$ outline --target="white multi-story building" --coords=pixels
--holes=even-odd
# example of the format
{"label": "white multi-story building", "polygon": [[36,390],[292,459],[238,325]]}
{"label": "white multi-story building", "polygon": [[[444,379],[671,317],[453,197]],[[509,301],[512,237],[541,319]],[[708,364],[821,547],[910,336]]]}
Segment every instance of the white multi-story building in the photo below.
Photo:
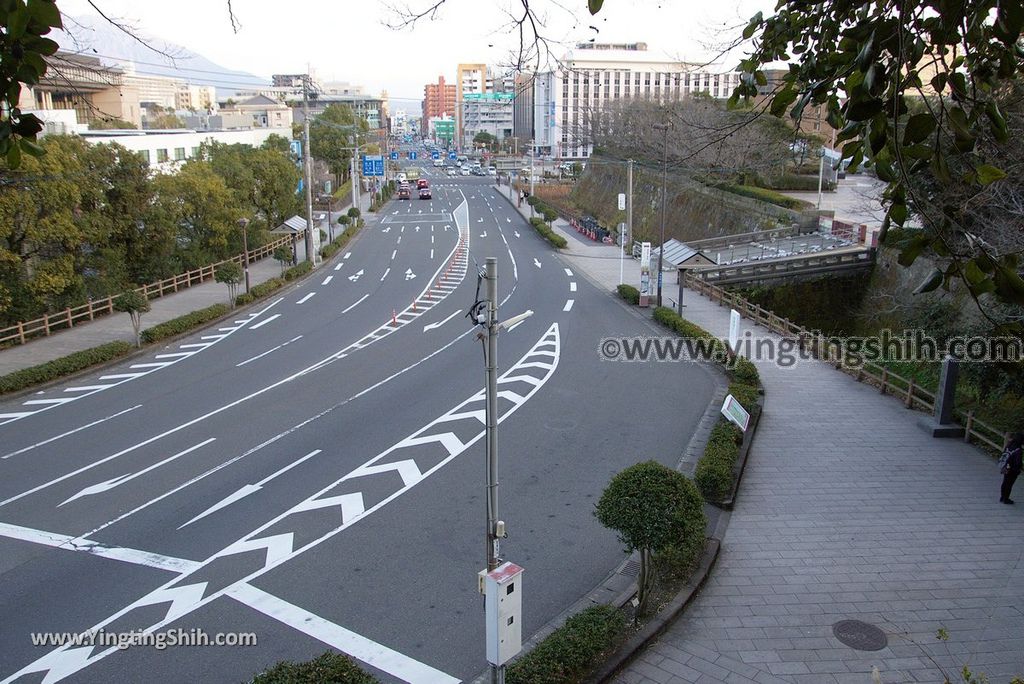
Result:
{"label": "white multi-story building", "polygon": [[186,110],[211,114],[216,114],[218,107],[215,87],[206,85],[184,84],[179,87],[177,94],[176,105],[177,110]]}
{"label": "white multi-story building", "polygon": [[472,149],[473,139],[478,133],[485,132],[500,140],[513,136],[513,119],[514,79],[511,74],[501,74],[496,69],[485,64],[459,64],[456,76],[456,138],[460,149]]}
{"label": "white multi-story building", "polygon": [[81,136],[91,144],[117,143],[130,150],[142,153],[148,162],[151,170],[164,173],[174,173],[180,165],[199,154],[202,143],[215,141],[227,144],[242,144],[258,147],[262,145],[270,135],[281,135],[281,131],[270,128],[254,128],[250,129],[227,131],[200,131],[184,130],[156,131],[145,130],[131,131],[82,131]]}
{"label": "white multi-story building", "polygon": [[589,157],[593,149],[588,131],[591,117],[607,103],[626,98],[643,98],[658,101],[670,101],[698,93],[705,93],[716,98],[728,98],[739,82],[739,72],[716,72],[682,62],[671,60],[648,51],[645,43],[627,44],[581,44],[567,54],[557,69],[535,74],[533,82],[533,120],[535,153],[539,155],[576,159]]}

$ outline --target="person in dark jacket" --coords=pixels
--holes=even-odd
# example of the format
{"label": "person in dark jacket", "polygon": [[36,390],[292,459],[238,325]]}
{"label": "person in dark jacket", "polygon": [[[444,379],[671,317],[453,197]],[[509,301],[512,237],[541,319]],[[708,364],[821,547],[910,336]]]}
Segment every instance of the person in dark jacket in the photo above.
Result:
{"label": "person in dark jacket", "polygon": [[1001,487],[1001,495],[1000,502],[1006,504],[1014,504],[1014,502],[1010,497],[1011,490],[1015,482],[1022,470],[1022,455],[1024,455],[1024,436],[1020,433],[1014,433],[1011,438],[1006,448],[1006,453],[1008,453],[1007,469],[1004,475]]}

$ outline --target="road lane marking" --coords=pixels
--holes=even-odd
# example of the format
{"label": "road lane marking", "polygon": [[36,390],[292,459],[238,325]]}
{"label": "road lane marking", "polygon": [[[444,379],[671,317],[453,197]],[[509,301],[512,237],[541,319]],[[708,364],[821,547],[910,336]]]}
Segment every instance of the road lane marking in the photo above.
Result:
{"label": "road lane marking", "polygon": [[573,272],[568,268],[564,268],[564,270],[567,276],[571,277],[573,276]]}
{"label": "road lane marking", "polygon": [[256,324],[250,327],[250,330],[254,330],[259,328],[275,320],[282,315],[279,313],[271,316]]}
{"label": "road lane marking", "polygon": [[333,279],[334,275],[329,275],[322,281],[322,285],[326,285],[330,283]]}
{"label": "road lane marking", "polygon": [[343,257],[344,260],[346,260],[351,256],[351,252],[347,252]]}
{"label": "road lane marking", "polygon": [[174,353],[170,353],[158,354],[153,357],[159,359],[166,358],[173,358],[189,356],[193,355],[194,352],[176,352]]}
{"label": "road lane marking", "polygon": [[300,305],[304,303],[316,295],[316,291],[309,293],[295,303]]}
{"label": "road lane marking", "polygon": [[239,602],[298,631],[316,639],[370,666],[410,684],[457,684],[460,680],[340,626],[302,608],[287,602],[245,582],[231,589],[227,595]]}
{"label": "road lane marking", "polygon": [[240,367],[265,356],[277,350],[286,346],[291,343],[301,339],[304,335],[299,335],[290,340],[274,347],[269,350],[257,355],[237,364],[236,367]]}
{"label": "road lane marking", "polygon": [[385,271],[380,280],[382,282],[383,282],[385,278],[386,278],[390,271],[390,267],[387,267]]}
{"label": "road lane marking", "polygon": [[140,408],[142,404],[138,404],[134,406],[101,419],[96,420],[68,431],[41,441],[18,450],[10,452],[0,457],[0,459],[7,459],[68,436],[102,423]]}
{"label": "road lane marking", "polygon": [[429,257],[431,260],[434,259],[434,250],[435,249],[431,248],[430,253],[430,257]]}
{"label": "road lane marking", "polygon": [[[437,433],[439,423],[451,422],[454,414],[462,413],[472,404],[483,406],[486,395],[482,389],[468,399],[408,437],[201,562],[197,567],[166,582],[93,626],[94,632],[103,629],[136,611],[135,621],[145,616],[150,624],[138,631],[148,634],[198,610],[221,596],[227,595],[289,561],[329,540],[352,525],[379,510],[443,467],[485,436],[484,426],[466,442],[449,430]],[[511,416],[552,377],[558,366],[560,343],[558,323],[553,323],[535,346],[497,380],[500,386],[512,384],[526,365],[545,369],[542,377],[522,395],[507,389],[501,393],[513,403],[497,419],[498,425]],[[54,649],[10,676],[11,681],[29,674],[44,673],[43,681],[54,681],[72,675],[120,650],[116,646],[97,651],[94,647],[75,647],[66,645]],[[361,478],[398,470],[403,479],[403,485],[372,506],[346,519],[346,506],[350,507],[357,492],[333,493],[340,486],[360,485]],[[275,532],[291,526],[292,520],[265,536],[260,536],[292,515],[328,507],[340,508],[342,523],[297,547],[294,532]],[[218,578],[219,589],[208,590],[211,580],[203,580],[204,570],[222,558],[255,552],[263,554],[263,566],[233,581]],[[423,457],[426,467],[408,461],[380,463],[398,449],[413,449],[413,456]],[[435,451],[419,451],[416,446],[441,445],[449,454],[438,461]],[[151,618],[153,608],[165,604],[163,617]],[[550,362],[526,360],[537,355],[551,356]],[[553,345],[553,350],[540,350]],[[413,484],[405,484],[408,476]]]}
{"label": "road lane marking", "polygon": [[243,498],[262,489],[265,484],[288,471],[321,452],[322,450],[316,449],[297,460],[290,463],[281,469],[253,484],[247,484],[242,487],[191,519],[177,528],[179,530],[217,511],[222,509]]}
{"label": "road lane marking", "polygon": [[179,348],[185,349],[188,348],[206,348],[211,343],[192,343],[186,344],[179,345]]}
{"label": "road lane marking", "polygon": [[457,310],[443,320],[439,322],[428,324],[424,326],[423,331],[426,332],[440,327],[449,321],[461,312]]}
{"label": "road lane marking", "polygon": [[57,405],[72,401],[78,397],[62,397],[60,398],[51,398],[30,400],[23,402],[23,405]]}
{"label": "road lane marking", "polygon": [[577,290],[577,284],[575,281],[571,282],[570,283],[570,292],[576,292]]}
{"label": "road lane marking", "polygon": [[85,487],[77,493],[58,504],[58,508],[78,499],[85,497],[103,493],[141,476],[177,459],[216,441],[216,438],[209,438],[204,441],[190,447],[134,473],[123,475]]}
{"label": "road lane marking", "polygon": [[100,376],[99,380],[112,379],[129,379],[141,376],[147,374],[143,372],[144,373],[130,373],[116,374]]}
{"label": "road lane marking", "polygon": [[161,368],[170,365],[174,362],[155,362],[151,363],[147,363],[133,364],[128,367],[130,368]]}
{"label": "road lane marking", "polygon": [[394,249],[391,258],[392,262],[396,257],[397,253],[397,249]]}
{"label": "road lane marking", "polygon": [[342,314],[346,313],[352,309],[357,305],[366,299],[370,294],[364,294],[360,299],[343,310],[342,309]]}
{"label": "road lane marking", "polygon": [[573,305],[574,301],[573,299],[568,299],[565,304],[563,310],[563,312],[567,312],[571,310]]}
{"label": "road lane marking", "polygon": [[333,270],[336,271],[340,270],[343,267],[344,263],[345,262],[340,262],[335,266]]}
{"label": "road lane marking", "polygon": [[111,385],[89,385],[87,386],[82,386],[65,388],[63,391],[66,392],[71,392],[92,391],[96,390],[105,389]]}

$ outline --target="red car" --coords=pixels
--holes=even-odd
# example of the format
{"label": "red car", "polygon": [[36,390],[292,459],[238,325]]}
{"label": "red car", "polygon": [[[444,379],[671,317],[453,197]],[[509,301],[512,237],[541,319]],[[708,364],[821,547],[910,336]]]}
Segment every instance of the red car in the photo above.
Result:
{"label": "red car", "polygon": [[429,187],[424,187],[419,190],[419,199],[432,199],[431,191]]}
{"label": "red car", "polygon": [[427,179],[422,178],[417,180],[417,188],[420,189],[428,188],[429,187],[429,183]]}

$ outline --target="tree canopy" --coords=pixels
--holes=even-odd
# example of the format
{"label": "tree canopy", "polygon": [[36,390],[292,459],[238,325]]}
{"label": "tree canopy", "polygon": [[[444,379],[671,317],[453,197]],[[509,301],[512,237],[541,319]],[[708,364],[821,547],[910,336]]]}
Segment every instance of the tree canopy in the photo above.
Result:
{"label": "tree canopy", "polygon": [[331,104],[324,111],[310,122],[310,144],[313,157],[325,162],[332,173],[340,183],[348,174],[353,145],[357,133],[368,131],[368,124],[364,119],[357,117],[351,108],[345,105]]}

